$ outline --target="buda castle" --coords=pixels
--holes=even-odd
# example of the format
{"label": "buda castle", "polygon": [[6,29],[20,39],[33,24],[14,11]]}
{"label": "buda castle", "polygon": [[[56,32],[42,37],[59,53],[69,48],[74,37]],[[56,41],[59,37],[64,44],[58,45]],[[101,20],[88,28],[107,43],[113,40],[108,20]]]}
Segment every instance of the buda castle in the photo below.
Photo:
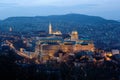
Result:
{"label": "buda castle", "polygon": [[72,31],[70,35],[69,33],[68,36],[63,38],[63,36],[66,36],[60,31],[54,31],[52,30],[52,26],[50,22],[49,24],[49,33],[48,35],[50,36],[40,38],[37,42],[36,44],[36,48],[35,52],[41,55],[47,56],[54,57],[55,53],[59,52],[60,51],[61,51],[68,54],[70,53],[74,53],[82,51],[89,51],[94,52],[95,49],[94,44],[92,40],[81,38],[83,39],[79,39],[79,36],[77,31]]}

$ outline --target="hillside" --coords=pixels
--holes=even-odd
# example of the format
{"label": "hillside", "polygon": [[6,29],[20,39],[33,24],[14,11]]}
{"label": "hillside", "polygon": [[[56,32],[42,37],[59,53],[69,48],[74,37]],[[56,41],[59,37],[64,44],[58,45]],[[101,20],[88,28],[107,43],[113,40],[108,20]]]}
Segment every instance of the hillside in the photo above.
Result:
{"label": "hillside", "polygon": [[64,33],[67,32],[71,32],[73,30],[77,30],[79,33],[80,37],[86,37],[91,39],[95,41],[96,47],[101,48],[107,49],[112,48],[120,48],[120,30],[120,22],[119,22],[112,20],[107,20],[103,18],[95,16],[91,16],[78,14],[69,14],[65,15],[58,15],[44,16],[28,17],[10,17],[6,19],[1,21],[0,25],[0,29],[4,30],[8,30],[11,25],[13,27],[15,31],[28,31],[35,30],[33,31],[42,30],[48,30],[48,26],[49,22],[51,22],[54,30],[60,30]]}

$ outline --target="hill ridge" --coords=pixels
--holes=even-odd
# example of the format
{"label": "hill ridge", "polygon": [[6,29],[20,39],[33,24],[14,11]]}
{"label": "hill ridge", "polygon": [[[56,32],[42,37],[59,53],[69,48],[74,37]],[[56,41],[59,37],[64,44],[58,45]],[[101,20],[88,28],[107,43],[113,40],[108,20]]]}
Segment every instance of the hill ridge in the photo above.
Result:
{"label": "hill ridge", "polygon": [[27,32],[34,31],[43,30],[48,31],[48,26],[50,21],[51,22],[53,27],[53,30],[59,30],[63,32],[64,33],[68,33],[72,31],[73,30],[77,30],[81,38],[82,37],[87,37],[94,41],[95,41],[96,46],[102,48],[116,48],[114,47],[120,48],[120,38],[119,40],[120,34],[119,36],[120,30],[120,22],[113,20],[108,20],[101,17],[96,16],[92,16],[77,14],[68,14],[64,15],[59,15],[43,16],[27,17],[17,17],[19,18],[14,17],[10,17],[6,19],[1,21],[0,24],[0,29],[4,31],[8,31],[10,26],[14,27],[13,31],[23,31]]}

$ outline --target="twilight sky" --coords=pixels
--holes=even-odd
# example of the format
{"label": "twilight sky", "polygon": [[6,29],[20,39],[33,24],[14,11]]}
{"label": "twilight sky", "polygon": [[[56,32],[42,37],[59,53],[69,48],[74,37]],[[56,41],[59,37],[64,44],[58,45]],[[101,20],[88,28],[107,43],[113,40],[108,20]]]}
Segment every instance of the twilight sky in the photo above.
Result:
{"label": "twilight sky", "polygon": [[0,19],[4,19],[8,17],[19,16],[41,16],[52,15],[56,15],[72,13],[87,14],[87,15],[100,16],[107,19],[111,19],[120,20],[120,0],[0,0]]}

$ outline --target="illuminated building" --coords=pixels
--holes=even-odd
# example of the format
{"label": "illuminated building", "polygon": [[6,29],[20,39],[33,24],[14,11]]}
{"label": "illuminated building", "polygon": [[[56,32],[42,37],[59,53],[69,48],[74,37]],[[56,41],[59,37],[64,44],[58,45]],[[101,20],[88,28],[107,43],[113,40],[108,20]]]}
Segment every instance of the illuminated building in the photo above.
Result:
{"label": "illuminated building", "polygon": [[62,45],[61,46],[61,50],[64,52],[69,53],[73,53],[74,51],[74,46],[76,42],[74,41],[64,41]]}
{"label": "illuminated building", "polygon": [[112,51],[112,55],[120,54],[120,51],[116,49],[113,49]]}
{"label": "illuminated building", "polygon": [[49,34],[52,34],[52,26],[50,22],[49,25]]}
{"label": "illuminated building", "polygon": [[90,51],[94,52],[95,48],[93,41],[92,41],[88,39],[82,39],[77,41],[76,40],[75,48],[74,46],[74,51]]}
{"label": "illuminated building", "polygon": [[12,27],[10,27],[9,30],[11,33],[13,31]]}
{"label": "illuminated building", "polygon": [[[66,39],[64,40],[63,38],[55,36],[41,38],[37,41],[36,46],[37,46],[36,49],[36,53],[40,54],[41,55],[45,54],[46,55],[50,57],[54,57],[54,54],[60,50],[66,53],[73,53],[81,51],[92,51],[92,53],[95,49],[94,45],[92,41],[87,39],[80,39],[79,41],[78,36],[78,32],[76,31],[72,31],[71,36],[70,34],[71,38],[70,40],[68,39],[67,41]],[[52,26],[53,25],[49,24],[49,34],[54,34],[58,35],[63,34],[59,31],[54,32],[52,29]]]}
{"label": "illuminated building", "polygon": [[24,49],[22,48],[20,48],[20,52],[24,52]]}
{"label": "illuminated building", "polygon": [[36,47],[36,53],[40,54],[39,53],[42,55],[44,54],[47,55],[49,56],[47,57],[53,57],[54,53],[56,53],[56,50],[57,52],[60,48],[60,44],[62,43],[62,39],[60,38],[44,38],[40,39],[36,44],[38,45],[35,45],[39,47]]}
{"label": "illuminated building", "polygon": [[55,31],[51,34],[57,35],[61,35],[62,33],[59,31]]}
{"label": "illuminated building", "polygon": [[60,35],[62,34],[61,31],[54,31],[52,30],[52,26],[50,22],[49,25],[49,34]]}
{"label": "illuminated building", "polygon": [[78,39],[78,32],[76,31],[72,31],[71,36],[71,41],[77,41]]}
{"label": "illuminated building", "polygon": [[[92,51],[93,52],[95,48],[93,42],[89,40],[84,40],[72,41],[68,40],[70,41],[66,41],[60,38],[42,38],[44,39],[40,39],[37,43],[37,47],[38,46],[42,47],[42,50],[41,54],[46,54],[50,56],[50,57],[54,57],[54,54],[58,51],[60,50],[66,53],[73,53],[81,51]],[[43,46],[42,46],[43,44],[48,44]],[[35,49],[38,50],[40,49]]]}
{"label": "illuminated building", "polygon": [[[51,58],[55,58],[54,54],[55,56],[55,53],[59,52],[57,51],[61,51],[63,52],[67,54],[65,55],[68,55],[72,53],[72,54],[82,51],[90,51],[94,52],[95,48],[93,43],[94,42],[88,39],[79,39],[78,36],[78,32],[76,31],[72,31],[71,35],[68,36],[69,35],[67,35],[69,38],[67,39],[61,36],[63,35],[60,34],[63,34],[59,31],[54,32],[52,29],[52,26],[50,22],[49,27],[49,33],[50,35],[45,36],[47,37],[40,37],[37,39],[35,40],[37,40],[35,50],[35,55],[37,59],[38,57],[38,60],[42,61],[47,60]],[[66,38],[66,34],[65,36]]]}

